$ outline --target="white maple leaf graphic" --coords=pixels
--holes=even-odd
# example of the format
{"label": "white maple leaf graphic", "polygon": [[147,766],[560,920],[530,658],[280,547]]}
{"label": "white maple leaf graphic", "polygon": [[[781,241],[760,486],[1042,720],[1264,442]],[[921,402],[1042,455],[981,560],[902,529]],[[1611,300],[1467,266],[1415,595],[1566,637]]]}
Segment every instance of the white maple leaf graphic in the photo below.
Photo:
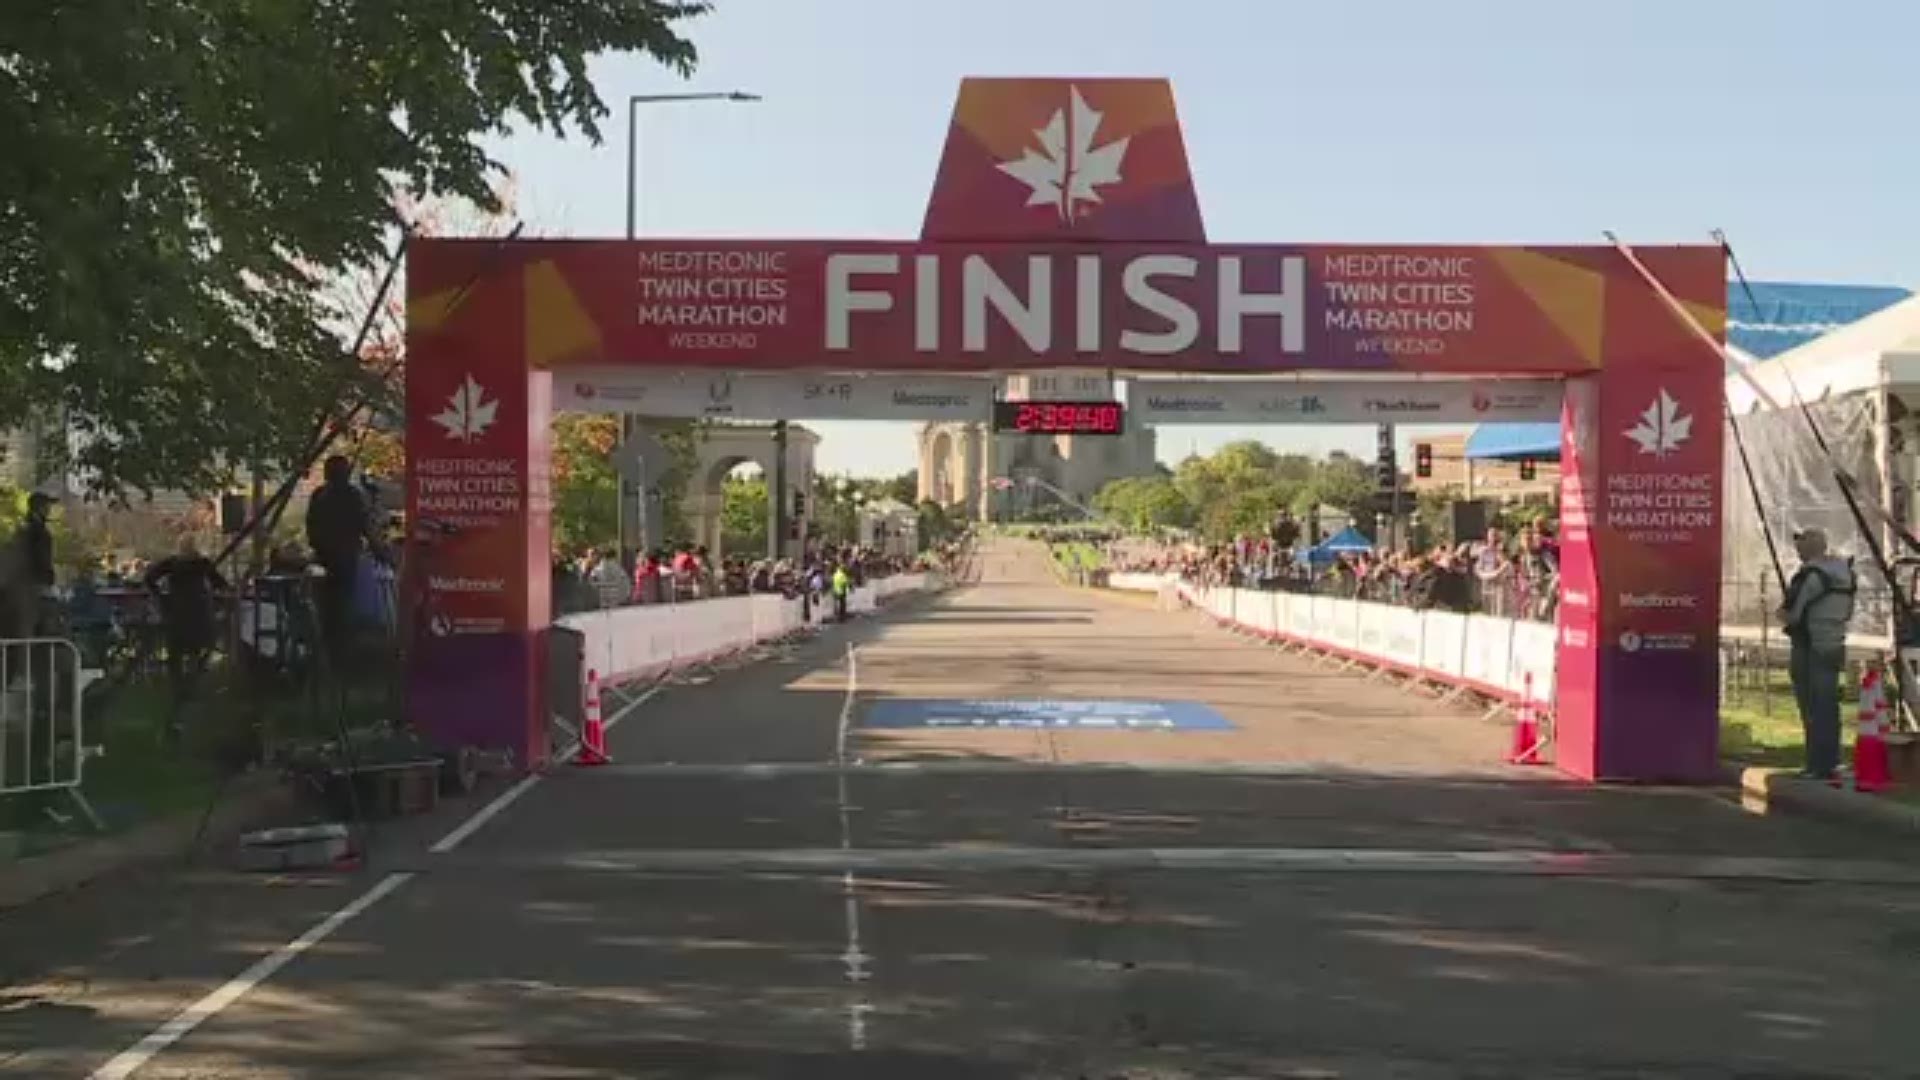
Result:
{"label": "white maple leaf graphic", "polygon": [[1070,88],[1069,108],[1055,111],[1046,126],[1035,130],[1040,149],[1026,148],[1019,160],[1000,163],[998,168],[1031,188],[1026,206],[1053,205],[1065,222],[1072,223],[1078,215],[1078,204],[1102,202],[1097,187],[1121,182],[1120,167],[1131,137],[1123,137],[1096,148],[1093,144],[1104,114],[1091,109],[1076,86]]}
{"label": "white maple leaf graphic", "polygon": [[468,373],[463,384],[450,396],[448,408],[431,418],[447,432],[450,438],[469,443],[484,432],[493,423],[498,401],[487,401],[484,389]]}
{"label": "white maple leaf graphic", "polygon": [[1641,415],[1639,424],[1624,433],[1637,443],[1642,453],[1664,458],[1677,450],[1690,436],[1693,418],[1680,412],[1678,404],[1663,387],[1655,400]]}

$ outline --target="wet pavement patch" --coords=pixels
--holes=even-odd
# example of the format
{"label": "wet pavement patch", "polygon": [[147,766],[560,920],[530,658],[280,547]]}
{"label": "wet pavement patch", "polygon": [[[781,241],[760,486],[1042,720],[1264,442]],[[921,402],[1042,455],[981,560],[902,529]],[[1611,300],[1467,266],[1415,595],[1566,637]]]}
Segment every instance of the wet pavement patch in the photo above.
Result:
{"label": "wet pavement patch", "polygon": [[901,699],[878,700],[867,709],[861,725],[868,728],[986,728],[1172,731],[1193,730],[1218,731],[1233,729],[1233,725],[1215,710],[1199,702],[1142,700],[960,699]]}

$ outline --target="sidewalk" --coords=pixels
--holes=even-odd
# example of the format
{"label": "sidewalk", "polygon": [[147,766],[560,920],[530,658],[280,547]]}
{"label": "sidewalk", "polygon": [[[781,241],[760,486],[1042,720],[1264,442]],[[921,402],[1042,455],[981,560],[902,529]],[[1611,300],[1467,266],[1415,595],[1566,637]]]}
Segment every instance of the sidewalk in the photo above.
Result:
{"label": "sidewalk", "polygon": [[1809,817],[1920,838],[1920,803],[1904,801],[1893,795],[1857,792],[1818,781],[1800,779],[1793,770],[1751,767],[1739,769],[1736,779],[1743,807],[1754,813]]}

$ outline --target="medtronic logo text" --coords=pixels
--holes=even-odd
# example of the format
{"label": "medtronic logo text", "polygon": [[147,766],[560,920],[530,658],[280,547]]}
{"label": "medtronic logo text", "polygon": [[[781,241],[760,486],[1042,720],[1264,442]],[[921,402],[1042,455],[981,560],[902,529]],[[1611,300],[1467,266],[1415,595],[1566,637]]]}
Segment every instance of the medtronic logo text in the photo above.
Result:
{"label": "medtronic logo text", "polygon": [[950,407],[963,408],[974,404],[974,399],[969,395],[948,394],[895,390],[892,395],[894,405],[904,407],[928,407],[939,408]]}
{"label": "medtronic logo text", "polygon": [[1225,408],[1225,402],[1219,398],[1199,398],[1150,395],[1148,399],[1148,405],[1152,410],[1171,412],[1222,412]]}
{"label": "medtronic logo text", "polygon": [[1619,597],[1620,607],[1628,609],[1693,609],[1698,607],[1700,597],[1688,594],[1633,593],[1621,593]]}
{"label": "medtronic logo text", "polygon": [[429,580],[431,589],[436,592],[478,594],[501,593],[506,590],[506,581],[500,578],[475,578],[430,576]]}

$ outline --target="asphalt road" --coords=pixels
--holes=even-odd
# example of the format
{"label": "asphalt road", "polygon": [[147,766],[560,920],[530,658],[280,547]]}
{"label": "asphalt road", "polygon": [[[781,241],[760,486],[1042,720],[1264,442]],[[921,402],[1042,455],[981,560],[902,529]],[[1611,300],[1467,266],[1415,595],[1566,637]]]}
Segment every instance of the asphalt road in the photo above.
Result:
{"label": "asphalt road", "polygon": [[[0,1076],[281,1077],[1359,1077],[1920,1076],[1920,1036],[1909,1018],[1920,991],[1920,869],[1908,849],[1807,822],[1752,817],[1708,791],[1593,789],[1498,764],[1504,730],[1403,690],[1320,668],[1150,603],[1054,586],[1038,549],[1005,541],[982,552],[980,583],[779,649],[751,664],[613,703],[615,766],[570,771],[523,787],[481,827],[449,835],[485,798],[386,831],[371,866],[354,876],[264,879],[217,871],[154,873],[0,918]],[[877,706],[898,699],[1188,700],[1213,707],[1230,730],[868,727]]]}

